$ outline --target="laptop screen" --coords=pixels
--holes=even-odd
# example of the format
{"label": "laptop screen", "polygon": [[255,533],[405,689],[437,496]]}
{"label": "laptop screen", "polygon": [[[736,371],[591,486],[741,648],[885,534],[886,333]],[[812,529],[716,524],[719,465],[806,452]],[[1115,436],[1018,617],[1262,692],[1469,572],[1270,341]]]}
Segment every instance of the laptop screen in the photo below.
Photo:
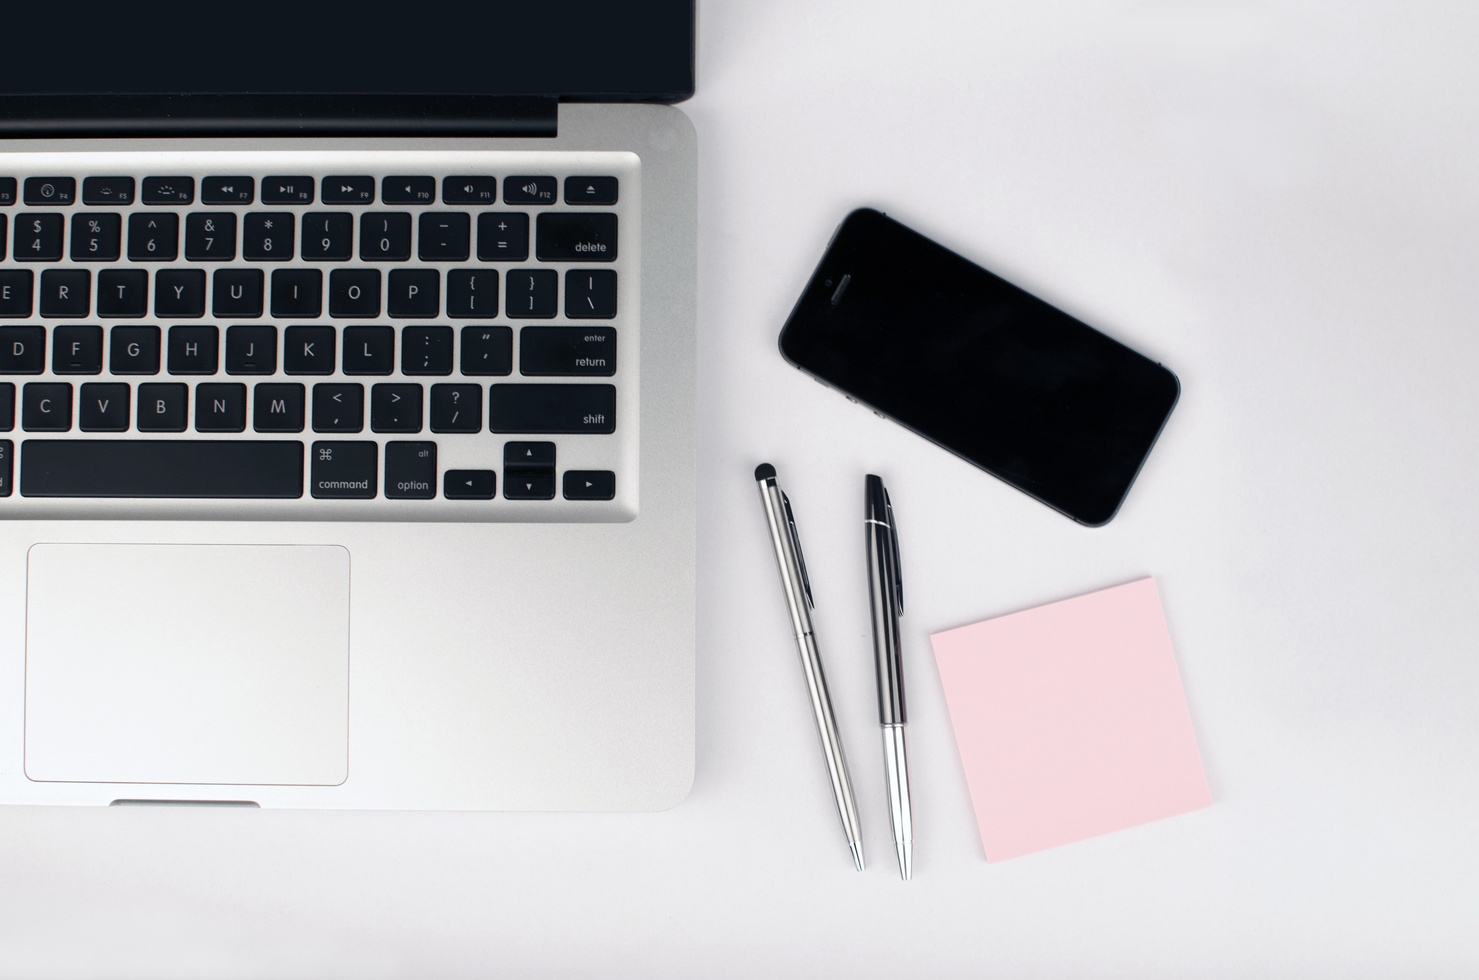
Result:
{"label": "laptop screen", "polygon": [[398,94],[545,95],[572,101],[679,101],[694,91],[694,0],[646,0],[634,3],[582,0],[526,0],[519,2],[416,0],[398,5],[259,1],[244,5],[151,0],[117,5],[14,4],[5,14],[7,35],[29,42],[9,44],[0,65],[0,94]]}

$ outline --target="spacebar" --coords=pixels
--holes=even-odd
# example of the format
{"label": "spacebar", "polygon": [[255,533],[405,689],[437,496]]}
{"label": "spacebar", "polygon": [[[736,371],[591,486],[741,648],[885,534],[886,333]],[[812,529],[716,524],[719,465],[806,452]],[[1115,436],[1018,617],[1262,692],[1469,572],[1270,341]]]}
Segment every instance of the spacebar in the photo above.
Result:
{"label": "spacebar", "polygon": [[19,483],[21,496],[43,497],[280,498],[301,498],[303,482],[303,443],[299,441],[77,440],[31,440],[22,442]]}

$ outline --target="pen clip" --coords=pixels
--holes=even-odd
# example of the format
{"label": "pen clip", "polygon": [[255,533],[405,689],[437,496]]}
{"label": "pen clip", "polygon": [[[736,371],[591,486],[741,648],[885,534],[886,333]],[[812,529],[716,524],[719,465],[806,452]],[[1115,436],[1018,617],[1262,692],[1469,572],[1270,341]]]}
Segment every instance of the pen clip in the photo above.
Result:
{"label": "pen clip", "polygon": [[883,492],[888,525],[890,529],[893,572],[896,593],[895,597],[899,615],[903,615],[904,610],[902,576],[896,522],[889,495],[885,487]]}
{"label": "pen clip", "polygon": [[803,586],[809,607],[814,609],[815,607],[798,531],[787,495],[782,490],[780,494],[785,512],[788,530],[795,552]]}

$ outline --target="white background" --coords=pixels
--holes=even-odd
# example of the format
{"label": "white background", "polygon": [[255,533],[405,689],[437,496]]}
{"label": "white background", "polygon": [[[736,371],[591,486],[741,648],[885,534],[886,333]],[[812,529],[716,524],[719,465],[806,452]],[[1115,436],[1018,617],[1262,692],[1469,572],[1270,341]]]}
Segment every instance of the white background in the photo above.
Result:
{"label": "white background", "polygon": [[[1476,196],[1479,8],[1462,3],[747,2],[702,5],[699,94],[686,105],[700,140],[700,622],[697,780],[686,803],[657,816],[0,808],[0,974],[7,976],[1102,976],[1473,976],[1479,969],[1479,682],[1475,493],[1479,481]],[[1105,529],[1084,529],[800,375],[775,352],[776,333],[838,220],[863,203],[878,206],[1170,366],[1183,381],[1183,398],[1120,515]],[[996,865],[984,861],[926,636],[931,631],[1148,575],[1160,588],[1215,803],[1204,811]],[[907,588],[905,629],[915,790],[916,879],[900,883],[891,857],[876,726],[862,546],[862,477],[883,474],[898,509]],[[771,460],[793,500],[811,564],[820,640],[859,794],[870,868],[853,872],[826,785],[751,470]]]}

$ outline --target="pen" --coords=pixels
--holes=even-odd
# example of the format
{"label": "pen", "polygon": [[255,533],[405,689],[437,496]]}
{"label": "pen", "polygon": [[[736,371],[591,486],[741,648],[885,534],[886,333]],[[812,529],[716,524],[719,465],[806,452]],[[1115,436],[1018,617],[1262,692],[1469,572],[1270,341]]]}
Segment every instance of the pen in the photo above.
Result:
{"label": "pen", "polygon": [[880,715],[891,820],[901,875],[904,880],[912,878],[912,815],[907,762],[905,697],[898,618],[903,612],[902,583],[897,533],[890,499],[880,477],[867,475],[865,523],[868,573]]}
{"label": "pen", "polygon": [[794,519],[788,499],[778,486],[774,466],[762,463],[754,471],[764,506],[814,714],[840,818],[857,870],[863,870],[864,862],[858,814],[844,753],[833,713],[809,612],[814,605]]}

